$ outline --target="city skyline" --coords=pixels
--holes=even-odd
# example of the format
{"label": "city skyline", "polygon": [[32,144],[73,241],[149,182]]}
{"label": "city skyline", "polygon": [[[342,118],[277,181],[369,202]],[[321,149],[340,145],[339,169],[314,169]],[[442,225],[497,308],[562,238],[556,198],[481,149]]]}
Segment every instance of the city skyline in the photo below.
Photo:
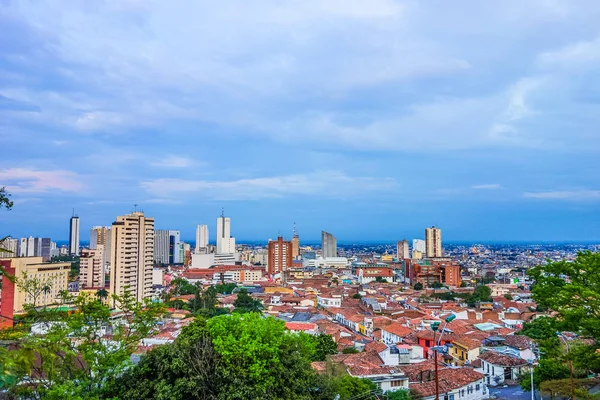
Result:
{"label": "city skyline", "polygon": [[[600,37],[594,17],[600,10],[600,3],[592,1],[508,2],[489,4],[473,1],[420,3],[388,0],[333,2],[276,2],[267,0],[256,3],[181,2],[177,7],[163,2],[102,2],[95,4],[65,2],[7,2],[0,11],[0,23],[12,32],[11,40],[0,42],[0,118],[3,122],[0,144],[7,149],[0,164],[0,182],[12,195],[14,209],[1,215],[2,235],[68,238],[65,216],[76,210],[84,233],[97,224],[109,224],[137,204],[156,219],[157,229],[179,229],[183,238],[193,238],[196,224],[212,224],[222,206],[235,220],[235,237],[241,240],[274,238],[297,222],[300,237],[315,241],[324,228],[341,240],[396,240],[420,236],[424,226],[441,226],[449,242],[466,240],[585,241],[600,240],[600,206],[598,111]],[[236,26],[236,30],[225,36],[222,26]]]}

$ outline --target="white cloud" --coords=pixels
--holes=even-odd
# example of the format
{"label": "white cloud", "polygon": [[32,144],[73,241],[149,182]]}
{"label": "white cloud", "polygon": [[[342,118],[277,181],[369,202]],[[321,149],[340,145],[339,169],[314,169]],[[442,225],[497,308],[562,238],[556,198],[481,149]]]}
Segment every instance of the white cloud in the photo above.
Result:
{"label": "white cloud", "polygon": [[389,192],[397,188],[397,182],[391,178],[354,177],[339,171],[319,171],[311,173],[257,178],[242,179],[231,181],[218,181],[171,179],[158,179],[147,181],[141,183],[142,188],[152,194],[162,198],[168,199],[181,196],[206,198],[222,200],[241,200],[271,198],[277,198],[296,195],[309,195],[319,197],[332,197],[343,198],[364,196],[373,191]]}
{"label": "white cloud", "polygon": [[543,67],[556,67],[572,69],[591,64],[597,66],[598,62],[600,62],[600,36],[592,40],[581,41],[566,46],[557,50],[545,52],[539,55],[537,60],[539,65]]}
{"label": "white cloud", "polygon": [[524,197],[529,198],[537,199],[556,200],[600,200],[600,190],[574,190],[572,191],[555,191],[533,192],[528,192],[524,193]]}
{"label": "white cloud", "polygon": [[499,184],[482,184],[480,185],[476,185],[472,186],[473,189],[484,190],[496,190],[501,188],[501,185]]}
{"label": "white cloud", "polygon": [[155,161],[151,163],[151,166],[159,167],[174,168],[184,168],[189,167],[198,163],[188,158],[174,155],[169,155],[171,156],[166,156]]}
{"label": "white cloud", "polygon": [[46,171],[21,168],[13,168],[11,169],[0,170],[0,181],[5,184],[9,192],[18,193],[42,193],[57,190],[69,192],[76,192],[81,190],[85,187],[79,180],[78,175],[74,172],[62,170],[56,170]]}

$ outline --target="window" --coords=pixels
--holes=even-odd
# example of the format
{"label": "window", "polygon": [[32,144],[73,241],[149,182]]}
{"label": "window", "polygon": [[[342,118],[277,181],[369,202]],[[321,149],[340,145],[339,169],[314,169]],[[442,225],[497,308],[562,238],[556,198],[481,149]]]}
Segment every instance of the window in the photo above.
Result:
{"label": "window", "polygon": [[426,340],[425,343],[426,347],[430,347],[430,340]]}
{"label": "window", "polygon": [[463,388],[460,392],[460,397],[464,397],[465,395],[465,391]]}
{"label": "window", "polygon": [[402,387],[403,385],[403,381],[401,380],[395,380],[390,382],[392,388],[393,387]]}
{"label": "window", "polygon": [[480,384],[478,384],[480,383],[476,384],[476,389],[474,390],[479,391],[480,389]]}
{"label": "window", "polygon": [[488,363],[487,365],[487,373],[491,372],[490,371],[490,367]]}
{"label": "window", "polygon": [[496,374],[495,373],[495,370],[493,365],[492,367],[492,375]]}
{"label": "window", "polygon": [[454,394],[449,394],[448,396],[448,400],[454,400]]}
{"label": "window", "polygon": [[470,385],[467,389],[467,393],[470,394],[473,392],[473,387],[471,386]]}

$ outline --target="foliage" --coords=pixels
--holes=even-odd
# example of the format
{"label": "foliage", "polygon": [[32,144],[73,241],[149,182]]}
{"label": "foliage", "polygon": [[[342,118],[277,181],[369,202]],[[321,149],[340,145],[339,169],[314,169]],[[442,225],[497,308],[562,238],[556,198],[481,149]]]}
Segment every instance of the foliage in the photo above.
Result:
{"label": "foliage", "polygon": [[361,352],[353,347],[347,347],[342,350],[343,355],[344,354],[355,354]]}
{"label": "foliage", "polygon": [[[62,300],[75,310],[71,313],[61,312],[45,307],[35,307],[40,294],[47,290],[47,283],[28,278],[17,282],[20,288],[33,297],[33,303],[25,306],[30,316],[25,322],[32,324],[40,334],[21,335],[15,345],[18,349],[8,352],[9,361],[0,358],[0,365],[8,366],[8,373],[14,378],[14,384],[9,389],[14,395],[26,398],[71,399],[94,399],[99,398],[102,385],[126,369],[131,355],[141,339],[151,334],[154,329],[156,320],[163,311],[160,306],[151,302],[138,303],[128,291],[122,296],[112,296],[122,314],[121,322],[113,322],[110,309],[102,304],[95,296],[80,295],[76,298],[62,292]],[[112,335],[108,340],[102,333],[104,329],[111,329]],[[30,377],[36,377],[35,384],[31,384]]]}
{"label": "foliage", "polygon": [[237,313],[243,313],[260,312],[263,308],[262,303],[257,299],[253,299],[248,293],[246,289],[241,289],[238,293],[236,299],[234,303],[235,311]]}
{"label": "foliage", "polygon": [[412,398],[411,394],[409,390],[401,389],[399,390],[386,392],[386,396],[387,400],[411,400]]}
{"label": "foliage", "polygon": [[423,290],[423,284],[419,282],[418,282],[414,285],[413,289],[418,291]]}
{"label": "foliage", "polygon": [[510,301],[514,300],[513,299],[513,298],[510,294],[506,294],[504,295],[505,299],[506,299]]}
{"label": "foliage", "polygon": [[4,208],[8,210],[10,210],[11,209],[13,205],[13,201],[10,200],[11,194],[7,192],[5,187],[1,187],[3,188],[0,188],[0,209]]}
{"label": "foliage", "polygon": [[532,291],[533,297],[537,304],[555,311],[563,322],[566,329],[576,332],[580,331],[600,340],[600,253],[593,253],[589,251],[579,252],[576,259],[572,262],[564,261],[552,262],[545,265],[539,265],[529,270],[528,274],[535,282]]}
{"label": "foliage", "polygon": [[468,286],[466,281],[461,281],[460,285],[459,286],[459,287],[464,288]]}
{"label": "foliage", "polygon": [[325,361],[328,355],[333,355],[338,353],[337,349],[337,345],[333,339],[331,335],[323,334],[315,336],[307,335],[306,339],[312,341],[315,349],[315,355],[311,361]]}
{"label": "foliage", "polygon": [[482,285],[476,287],[472,295],[467,298],[466,301],[469,306],[475,306],[476,303],[481,302],[485,302],[492,301],[491,290],[488,286]]}
{"label": "foliage", "polygon": [[[335,387],[337,388],[337,392],[340,396],[340,400],[347,400],[355,396],[367,393],[376,389],[376,385],[368,380],[356,378],[348,375],[344,375],[335,379]],[[360,396],[360,398],[365,399],[371,399],[368,397]]]}
{"label": "foliage", "polygon": [[441,283],[436,281],[437,282],[433,282],[431,286],[433,288],[442,288],[445,286]]}
{"label": "foliage", "polygon": [[215,287],[217,293],[226,294],[231,294],[233,291],[237,286],[235,283],[223,283],[221,284],[217,284]]}
{"label": "foliage", "polygon": [[543,394],[548,395],[552,398],[557,397],[571,397],[572,393],[572,386],[574,389],[576,399],[590,399],[594,398],[588,391],[590,388],[598,383],[596,380],[584,379],[574,379],[572,383],[570,379],[560,379],[558,380],[554,380],[541,383],[540,390]]}
{"label": "foliage", "polygon": [[363,297],[359,294],[361,293],[356,293],[351,297],[354,299],[360,299]]}
{"label": "foliage", "polygon": [[[534,371],[534,384],[535,388],[539,389],[542,382],[551,380],[564,379],[570,376],[568,367],[567,367],[560,361],[553,359],[545,358],[540,360]],[[530,374],[524,374],[521,380],[521,388],[525,391],[531,391],[531,381]]]}
{"label": "foliage", "polygon": [[386,280],[382,277],[381,276],[377,276],[375,280],[378,283],[384,283],[388,281]]}
{"label": "foliage", "polygon": [[171,281],[170,288],[170,292],[175,296],[195,294],[197,289],[197,287],[189,282],[189,281],[183,278],[176,278]]}

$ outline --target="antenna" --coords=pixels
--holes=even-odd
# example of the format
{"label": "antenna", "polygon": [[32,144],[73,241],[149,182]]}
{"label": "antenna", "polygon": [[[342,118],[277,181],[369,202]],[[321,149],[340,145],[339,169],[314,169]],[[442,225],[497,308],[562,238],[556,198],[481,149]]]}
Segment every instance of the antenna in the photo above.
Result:
{"label": "antenna", "polygon": [[138,204],[134,204],[134,212],[138,212],[137,211]]}
{"label": "antenna", "polygon": [[294,221],[293,226],[293,237],[297,237],[298,236],[296,228],[296,224]]}
{"label": "antenna", "polygon": [[222,207],[222,212],[221,217],[224,218],[224,207]]}

